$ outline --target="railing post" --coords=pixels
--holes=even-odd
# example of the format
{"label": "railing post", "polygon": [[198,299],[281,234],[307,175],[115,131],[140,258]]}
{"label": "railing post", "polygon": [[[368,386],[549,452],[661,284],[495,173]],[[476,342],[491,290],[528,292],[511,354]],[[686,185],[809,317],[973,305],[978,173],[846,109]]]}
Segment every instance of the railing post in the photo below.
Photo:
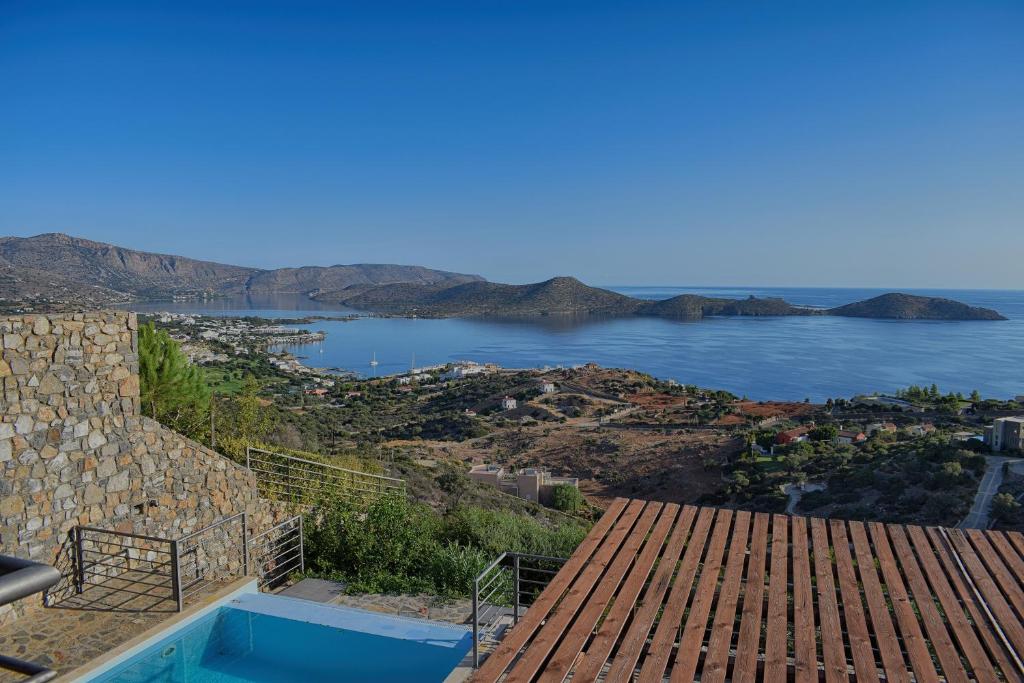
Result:
{"label": "railing post", "polygon": [[479,668],[479,662],[479,577],[474,579],[474,584],[472,600],[472,624],[473,646],[473,668]]}
{"label": "railing post", "polygon": [[247,520],[247,512],[242,512],[242,527],[241,531],[242,543],[242,549],[243,577],[247,577],[249,574],[249,552],[248,543]]}
{"label": "railing post", "polygon": [[304,574],[304,530],[303,517],[299,514],[299,550],[300,568],[300,572]]}
{"label": "railing post", "polygon": [[513,556],[513,578],[514,597],[513,620],[514,625],[518,623],[519,619],[520,597],[520,556],[518,553]]}
{"label": "railing post", "polygon": [[251,472],[250,453],[251,448],[250,446],[246,446],[246,468],[250,470]]}
{"label": "railing post", "polygon": [[178,613],[183,610],[183,598],[180,573],[180,561],[178,540],[170,540],[171,568],[171,584]]}
{"label": "railing post", "polygon": [[79,595],[84,592],[85,576],[83,538],[84,533],[80,526],[75,528],[75,552],[76,574],[76,591]]}

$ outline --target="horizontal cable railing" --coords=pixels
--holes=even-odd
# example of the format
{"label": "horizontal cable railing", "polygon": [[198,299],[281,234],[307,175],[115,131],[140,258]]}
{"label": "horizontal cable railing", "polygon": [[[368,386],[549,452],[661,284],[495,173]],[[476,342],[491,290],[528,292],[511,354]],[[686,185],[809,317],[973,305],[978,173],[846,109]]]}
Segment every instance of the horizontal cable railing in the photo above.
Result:
{"label": "horizontal cable railing", "polygon": [[478,575],[474,581],[472,607],[473,639],[473,666],[478,667],[482,656],[497,645],[507,628],[518,623],[519,619],[558,572],[567,559],[540,555],[506,552],[499,556]]}
{"label": "horizontal cable railing", "polygon": [[260,588],[275,588],[285,581],[292,573],[305,571],[304,556],[303,521],[301,516],[295,516],[255,536],[248,540],[249,563],[250,569],[255,575]]}
{"label": "horizontal cable railing", "polygon": [[406,495],[405,480],[353,470],[279,453],[251,447],[246,449],[246,467],[255,474],[259,491],[265,497],[307,505],[317,503],[325,499],[342,498],[358,504],[368,503],[388,494]]}

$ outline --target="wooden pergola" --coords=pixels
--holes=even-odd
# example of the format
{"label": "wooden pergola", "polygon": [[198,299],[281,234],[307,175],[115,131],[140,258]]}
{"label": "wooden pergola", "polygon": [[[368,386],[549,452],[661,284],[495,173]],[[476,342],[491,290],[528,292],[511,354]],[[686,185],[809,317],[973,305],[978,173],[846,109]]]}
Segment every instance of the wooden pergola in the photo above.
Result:
{"label": "wooden pergola", "polygon": [[1021,534],[831,520],[617,499],[520,621],[508,633],[475,674],[473,682],[641,681],[645,682],[800,681],[992,682],[1024,680],[1024,538]]}

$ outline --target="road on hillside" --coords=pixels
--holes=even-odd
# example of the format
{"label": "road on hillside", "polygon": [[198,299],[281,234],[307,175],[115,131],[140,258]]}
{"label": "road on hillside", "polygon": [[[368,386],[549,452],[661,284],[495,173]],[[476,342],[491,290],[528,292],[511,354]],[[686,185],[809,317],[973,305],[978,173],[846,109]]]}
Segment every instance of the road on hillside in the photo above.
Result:
{"label": "road on hillside", "polygon": [[987,529],[990,523],[989,515],[992,499],[998,492],[1003,480],[1003,464],[1020,462],[1020,459],[1011,458],[1002,456],[986,456],[987,466],[970,511],[966,517],[958,524],[958,528],[964,528]]}

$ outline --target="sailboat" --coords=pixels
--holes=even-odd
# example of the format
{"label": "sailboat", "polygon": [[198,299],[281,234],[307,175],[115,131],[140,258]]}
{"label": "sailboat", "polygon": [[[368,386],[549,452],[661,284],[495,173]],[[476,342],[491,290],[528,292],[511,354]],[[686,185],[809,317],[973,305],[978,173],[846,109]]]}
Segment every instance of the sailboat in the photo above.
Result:
{"label": "sailboat", "polygon": [[376,368],[379,364],[376,358],[375,353],[373,351],[372,360],[370,361],[370,365],[373,370],[375,376],[375,372]]}

